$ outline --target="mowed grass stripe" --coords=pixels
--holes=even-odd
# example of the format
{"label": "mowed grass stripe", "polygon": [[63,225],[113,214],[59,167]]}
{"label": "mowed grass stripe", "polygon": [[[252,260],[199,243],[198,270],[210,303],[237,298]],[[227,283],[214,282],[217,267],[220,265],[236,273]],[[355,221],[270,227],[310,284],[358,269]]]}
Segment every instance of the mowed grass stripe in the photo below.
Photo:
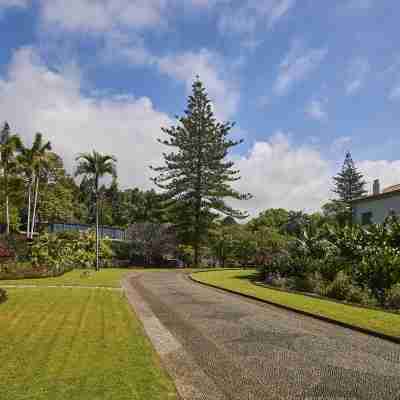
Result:
{"label": "mowed grass stripe", "polygon": [[174,385],[162,368],[148,340],[143,334],[142,327],[132,312],[122,293],[98,289],[79,290],[63,288],[43,288],[39,289],[9,289],[9,301],[0,305],[0,400],[11,400],[33,399],[37,400],[120,399],[147,399],[151,400],[176,399],[176,395]]}

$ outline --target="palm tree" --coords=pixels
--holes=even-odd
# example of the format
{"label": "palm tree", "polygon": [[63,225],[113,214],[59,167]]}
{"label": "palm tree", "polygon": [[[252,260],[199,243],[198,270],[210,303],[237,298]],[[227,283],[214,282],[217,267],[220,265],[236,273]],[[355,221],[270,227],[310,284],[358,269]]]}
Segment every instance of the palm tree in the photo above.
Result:
{"label": "palm tree", "polygon": [[96,270],[99,270],[99,182],[101,178],[108,174],[114,177],[116,176],[116,169],[115,164],[118,160],[113,156],[99,153],[93,150],[93,153],[85,153],[79,154],[76,160],[78,164],[75,174],[76,177],[82,175],[85,177],[94,181],[94,187],[96,207]]}
{"label": "palm tree", "polygon": [[6,234],[9,235],[10,231],[10,225],[9,202],[9,175],[16,165],[14,156],[16,151],[22,149],[22,144],[21,140],[18,135],[12,135],[10,132],[10,127],[6,121],[1,132],[0,141],[0,149],[1,163],[3,170],[4,185],[5,199],[6,229]]}
{"label": "palm tree", "polygon": [[[43,143],[43,137],[41,133],[36,133],[33,144],[31,148],[23,148],[18,159],[22,167],[27,183],[28,212],[27,227],[27,238],[32,240],[34,231],[38,198],[39,192],[39,184],[41,171],[46,161],[47,151],[51,151],[51,146],[50,142]],[[33,204],[33,211],[32,208],[32,197],[34,197]]]}
{"label": "palm tree", "polygon": [[51,150],[51,143],[48,141],[43,143],[43,135],[40,133],[36,133],[32,147],[33,167],[33,180],[35,185],[34,194],[34,198],[31,229],[30,238],[32,239],[33,237],[35,225],[37,205],[39,192],[39,186],[42,169],[47,160],[47,152]]}
{"label": "palm tree", "polygon": [[30,228],[31,206],[32,191],[33,181],[33,173],[34,167],[33,154],[32,149],[23,147],[21,153],[18,157],[18,161],[20,165],[26,180],[27,188],[27,200],[28,204],[27,209],[28,214],[27,217],[27,223],[26,236],[28,240],[30,237]]}

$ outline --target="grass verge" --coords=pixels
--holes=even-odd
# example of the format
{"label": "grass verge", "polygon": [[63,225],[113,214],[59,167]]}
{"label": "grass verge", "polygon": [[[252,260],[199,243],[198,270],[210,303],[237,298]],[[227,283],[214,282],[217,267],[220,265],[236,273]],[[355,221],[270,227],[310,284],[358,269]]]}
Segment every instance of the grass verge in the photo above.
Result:
{"label": "grass verge", "polygon": [[314,298],[298,294],[288,293],[281,291],[263,287],[257,286],[252,282],[257,271],[253,270],[229,270],[225,271],[211,271],[194,273],[191,276],[194,280],[255,297],[264,300],[318,316],[332,319],[339,322],[393,337],[400,338],[400,315],[377,310],[366,309],[338,303],[327,300]]}
{"label": "grass verge", "polygon": [[[0,286],[13,285],[24,285],[47,286],[54,286],[52,285],[60,286],[64,285],[71,286],[90,286],[113,287],[120,288],[120,281],[125,274],[132,270],[113,268],[107,268],[99,271],[78,269],[68,272],[61,276],[56,277],[29,279],[5,280],[0,280]],[[85,270],[90,274],[84,274]]]}
{"label": "grass verge", "polygon": [[[110,287],[119,288],[122,277],[126,274],[130,272],[140,271],[147,272],[155,271],[168,273],[172,269],[162,268],[111,268],[104,268],[99,271],[79,269],[70,271],[59,277],[40,278],[32,279],[0,280],[0,286],[17,285],[54,286],[52,285],[61,286],[89,286]],[[192,269],[185,269],[186,272],[192,271]],[[87,275],[84,273],[85,271],[90,273]]]}
{"label": "grass verge", "polygon": [[[72,288],[14,288],[8,290],[9,300],[0,305],[0,400],[21,400],[25,399],[46,400],[111,399],[115,400],[132,399],[160,400],[177,398],[173,383],[161,367],[157,356],[122,293],[100,289],[77,290]],[[110,284],[121,277],[116,271],[105,271],[104,282]]]}

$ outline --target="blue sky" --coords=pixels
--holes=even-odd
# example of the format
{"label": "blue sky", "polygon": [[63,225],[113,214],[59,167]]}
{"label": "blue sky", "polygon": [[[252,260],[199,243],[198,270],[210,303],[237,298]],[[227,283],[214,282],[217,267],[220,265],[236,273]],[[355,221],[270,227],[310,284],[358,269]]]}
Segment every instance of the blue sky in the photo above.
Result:
{"label": "blue sky", "polygon": [[217,118],[237,121],[235,136],[246,140],[232,155],[243,173],[238,189],[252,192],[255,198],[243,206],[253,213],[265,208],[282,206],[295,209],[314,210],[330,197],[331,178],[344,158],[344,153],[348,148],[369,182],[379,177],[385,186],[400,181],[399,148],[400,65],[399,30],[400,3],[390,0],[71,0],[0,0],[0,120],[7,120],[28,142],[39,129],[51,139],[56,150],[65,157],[67,167],[72,170],[75,153],[92,149],[114,153],[119,160],[120,179],[123,186],[136,185],[145,188],[151,187],[148,165],[160,162],[161,149],[155,139],[161,135],[160,127],[172,123],[174,115],[182,113],[194,75],[199,74],[213,99]]}

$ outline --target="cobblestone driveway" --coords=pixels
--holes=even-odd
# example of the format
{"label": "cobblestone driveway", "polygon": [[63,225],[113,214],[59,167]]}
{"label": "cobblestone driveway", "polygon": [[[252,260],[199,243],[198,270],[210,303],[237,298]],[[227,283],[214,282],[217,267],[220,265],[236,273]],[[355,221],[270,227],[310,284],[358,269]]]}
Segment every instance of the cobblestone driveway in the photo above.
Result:
{"label": "cobblestone driveway", "polygon": [[180,343],[196,364],[195,368],[200,368],[218,389],[215,393],[215,399],[307,399],[311,400],[378,399],[400,400],[400,346],[347,329],[300,315],[195,284],[178,271],[144,273],[130,279],[130,284],[149,305],[158,318]]}

